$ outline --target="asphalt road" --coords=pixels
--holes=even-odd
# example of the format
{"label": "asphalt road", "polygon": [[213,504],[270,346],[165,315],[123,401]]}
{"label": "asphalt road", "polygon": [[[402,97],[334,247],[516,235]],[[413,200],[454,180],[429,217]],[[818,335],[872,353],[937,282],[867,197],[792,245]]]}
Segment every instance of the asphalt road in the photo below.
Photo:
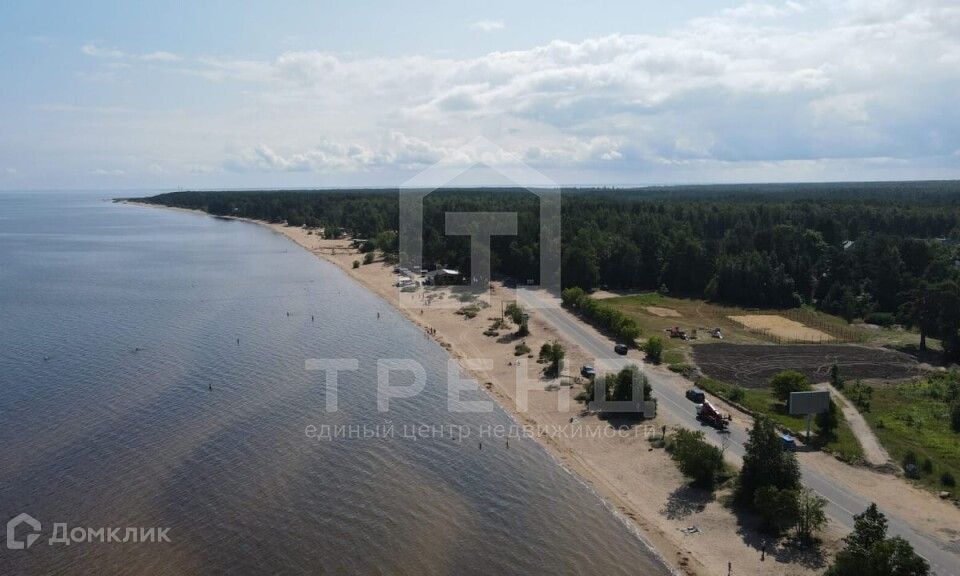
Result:
{"label": "asphalt road", "polygon": [[[569,340],[597,359],[597,370],[615,370],[634,362],[616,355],[613,351],[614,342],[588,328],[577,318],[555,304],[555,299],[548,299],[535,292],[519,292],[518,297]],[[908,524],[881,508],[888,520],[888,534],[900,536],[910,542],[916,552],[929,562],[934,572],[940,576],[960,576],[960,555],[947,549],[947,544],[914,529]],[[826,512],[836,523],[853,530],[853,515],[863,512],[869,505],[870,501],[835,484],[828,478],[801,464],[803,484],[827,499]],[[698,427],[700,423],[696,419],[695,405],[685,398],[683,388],[662,375],[652,371],[645,371],[658,401],[658,411],[667,412],[678,419],[689,420],[691,427]],[[742,458],[747,437],[747,431],[739,426],[730,425],[726,450]],[[709,428],[703,428],[711,431],[707,437],[721,446],[721,434]]]}

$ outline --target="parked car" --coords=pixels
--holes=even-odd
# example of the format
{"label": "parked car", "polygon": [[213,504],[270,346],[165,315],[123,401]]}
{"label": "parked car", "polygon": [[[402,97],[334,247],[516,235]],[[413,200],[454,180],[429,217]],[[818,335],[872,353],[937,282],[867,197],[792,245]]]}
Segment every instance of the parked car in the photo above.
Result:
{"label": "parked car", "polygon": [[592,379],[596,377],[596,372],[593,366],[588,365],[584,365],[581,369],[580,374],[585,377]]}
{"label": "parked car", "polygon": [[622,355],[626,355],[628,352],[628,347],[626,344],[622,343],[617,343],[614,349],[616,353]]}
{"label": "parked car", "polygon": [[691,401],[697,404],[703,404],[705,401],[705,392],[698,388],[689,388],[685,393],[686,398]]}
{"label": "parked car", "polygon": [[780,436],[782,445],[785,450],[792,451],[796,451],[797,449],[795,438],[790,435],[786,434],[781,434]]}

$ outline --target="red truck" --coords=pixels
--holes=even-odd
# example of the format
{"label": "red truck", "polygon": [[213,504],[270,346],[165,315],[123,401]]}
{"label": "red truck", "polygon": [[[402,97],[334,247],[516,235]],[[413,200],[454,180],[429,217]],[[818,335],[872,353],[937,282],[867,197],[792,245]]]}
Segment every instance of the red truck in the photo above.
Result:
{"label": "red truck", "polygon": [[712,405],[708,400],[697,406],[697,419],[704,423],[720,430],[725,430],[729,424],[729,417],[724,415]]}

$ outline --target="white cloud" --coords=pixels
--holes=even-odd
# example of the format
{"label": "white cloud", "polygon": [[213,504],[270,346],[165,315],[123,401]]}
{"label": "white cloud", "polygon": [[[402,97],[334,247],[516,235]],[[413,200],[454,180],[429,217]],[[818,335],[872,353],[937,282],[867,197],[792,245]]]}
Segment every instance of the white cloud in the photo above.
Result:
{"label": "white cloud", "polygon": [[104,48],[94,43],[89,43],[81,46],[81,52],[88,56],[99,58],[113,58],[118,59],[127,57],[126,53],[120,50],[113,48]]}
{"label": "white cloud", "polygon": [[91,174],[98,176],[121,176],[125,175],[125,171],[121,169],[110,169],[98,168],[91,171]]}
{"label": "white cloud", "polygon": [[115,48],[107,47],[103,47],[95,43],[86,43],[81,48],[81,52],[86,55],[94,58],[98,58],[118,60],[124,60],[128,59],[149,62],[175,62],[182,59],[180,55],[165,51],[158,51],[140,54],[131,53]]}
{"label": "white cloud", "polygon": [[170,52],[162,51],[157,51],[141,55],[139,58],[145,61],[174,62],[183,59],[179,56]]}
{"label": "white cloud", "polygon": [[726,9],[721,12],[722,16],[730,18],[741,19],[766,19],[779,18],[804,13],[807,8],[805,4],[794,1],[789,1],[781,3],[748,2],[739,6]]}
{"label": "white cloud", "polygon": [[318,144],[303,150],[293,150],[279,153],[270,146],[260,143],[237,154],[225,161],[224,168],[229,171],[238,172],[262,171],[269,172],[302,172],[357,171],[386,166],[398,166],[416,169],[425,167],[448,157],[450,151],[442,149],[422,140],[394,132],[385,137],[374,148],[352,143],[333,142],[325,139]]}
{"label": "white cloud", "polygon": [[[216,111],[187,109],[169,117],[147,117],[135,111],[104,114],[102,142],[112,141],[110,130],[150,133],[176,160],[163,159],[165,174],[221,168],[233,172],[374,173],[380,170],[414,170],[437,161],[473,161],[483,155],[468,144],[481,135],[539,167],[569,170],[622,170],[638,176],[655,169],[683,169],[685,180],[728,174],[752,175],[784,167],[784,174],[800,175],[850,164],[891,167],[899,157],[923,166],[957,163],[954,151],[960,148],[960,115],[952,101],[960,90],[960,6],[940,0],[823,3],[811,2],[752,2],[699,19],[659,35],[607,35],[574,42],[558,40],[523,50],[495,52],[471,58],[425,56],[365,57],[318,51],[286,51],[271,59],[187,57],[167,52],[135,54],[90,43],[81,49],[90,56],[161,74],[190,76],[211,81],[210,90],[244,94],[243,103]],[[486,21],[471,27],[501,29],[503,23]],[[110,74],[132,73],[118,66]]]}
{"label": "white cloud", "polygon": [[480,20],[482,21],[477,21],[470,24],[471,29],[487,33],[495,32],[504,30],[506,26],[502,21],[492,20]]}
{"label": "white cloud", "polygon": [[835,122],[862,124],[870,121],[869,106],[875,95],[868,93],[845,93],[832,95],[819,99],[810,102],[810,107],[817,121],[823,124],[829,124]]}

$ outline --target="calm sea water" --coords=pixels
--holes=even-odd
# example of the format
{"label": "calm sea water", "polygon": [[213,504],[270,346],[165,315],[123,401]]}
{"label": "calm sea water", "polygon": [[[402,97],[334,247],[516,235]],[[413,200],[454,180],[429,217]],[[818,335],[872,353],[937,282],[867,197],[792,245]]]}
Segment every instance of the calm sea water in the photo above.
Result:
{"label": "calm sea water", "polygon": [[[479,451],[475,440],[381,438],[320,441],[305,436],[308,425],[465,425],[512,424],[506,413],[450,414],[446,409],[447,353],[402,317],[339,271],[260,226],[185,213],[109,203],[106,194],[0,194],[0,521],[25,512],[43,523],[41,539],[26,551],[0,547],[0,574],[90,573],[237,574],[270,573],[381,574],[666,574],[660,562],[590,491],[556,464],[531,440],[486,443]],[[387,414],[376,411],[376,359],[413,357],[426,368],[427,390],[413,398],[393,401]],[[167,527],[170,543],[47,543],[56,522],[73,527]],[[308,358],[357,358],[361,370],[341,375],[338,413],[326,413],[323,374],[304,369]]]}

